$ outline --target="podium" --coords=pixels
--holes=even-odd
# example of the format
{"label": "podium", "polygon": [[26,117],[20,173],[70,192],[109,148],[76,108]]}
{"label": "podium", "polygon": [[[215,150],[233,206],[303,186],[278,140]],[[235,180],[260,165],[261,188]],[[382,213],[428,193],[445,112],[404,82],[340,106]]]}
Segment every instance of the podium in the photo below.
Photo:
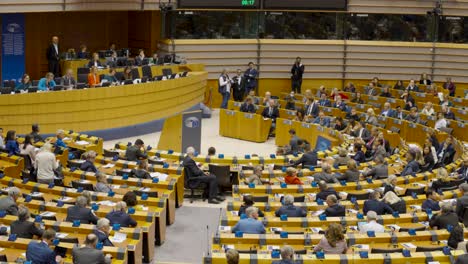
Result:
{"label": "podium", "polygon": [[268,138],[270,128],[272,123],[272,119],[264,119],[261,115],[249,113],[245,113],[233,110],[220,109],[220,123],[219,132],[221,136],[239,139],[256,142],[265,142]]}

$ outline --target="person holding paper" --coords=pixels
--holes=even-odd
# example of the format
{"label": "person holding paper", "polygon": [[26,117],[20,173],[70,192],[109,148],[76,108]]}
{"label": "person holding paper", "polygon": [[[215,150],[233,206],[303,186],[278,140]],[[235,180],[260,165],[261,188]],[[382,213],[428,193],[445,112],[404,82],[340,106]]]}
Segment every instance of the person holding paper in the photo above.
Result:
{"label": "person holding paper", "polygon": [[28,208],[22,205],[20,205],[18,209],[18,219],[11,223],[10,226],[10,233],[12,234],[16,234],[18,238],[22,238],[31,239],[35,236],[40,238],[43,234],[44,230],[38,228],[34,222],[29,221],[30,217],[31,217],[30,212]]}
{"label": "person holding paper", "polygon": [[98,170],[94,164],[94,162],[96,158],[97,153],[94,151],[88,151],[83,154],[84,159],[85,157],[85,162],[83,162],[80,166],[80,170],[84,171],[85,172],[92,172],[97,173],[98,171]]}
{"label": "person holding paper", "polygon": [[65,221],[70,222],[74,222],[72,221],[78,220],[83,224],[96,224],[98,221],[98,219],[91,209],[87,208],[86,209],[87,202],[87,198],[83,196],[78,196],[80,197],[77,197],[75,205],[68,208],[67,209],[67,216]]}
{"label": "person holding paper", "polygon": [[102,218],[97,221],[97,225],[95,231],[94,229],[94,233],[97,237],[99,242],[103,244],[103,246],[109,246],[113,247],[114,246],[112,242],[110,241],[109,237],[110,229],[111,231],[110,225],[110,221],[106,218]]}

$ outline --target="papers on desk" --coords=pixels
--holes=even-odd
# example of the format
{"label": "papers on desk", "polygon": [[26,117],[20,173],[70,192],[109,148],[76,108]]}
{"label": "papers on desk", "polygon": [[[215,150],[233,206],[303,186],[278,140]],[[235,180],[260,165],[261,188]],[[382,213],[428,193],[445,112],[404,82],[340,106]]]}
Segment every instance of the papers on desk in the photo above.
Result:
{"label": "papers on desk", "polygon": [[453,205],[457,204],[456,203],[456,199],[446,199],[444,200],[438,204],[442,205],[442,203],[449,203]]}
{"label": "papers on desk", "polygon": [[427,262],[427,264],[440,264],[440,262],[436,261],[431,261]]}
{"label": "papers on desk", "polygon": [[368,193],[372,193],[375,191],[372,189],[366,189],[364,190]]}
{"label": "papers on desk", "polygon": [[33,197],[41,197],[44,195],[40,192],[32,192],[30,195]]}
{"label": "papers on desk", "polygon": [[264,121],[269,120],[269,118],[265,118],[265,116],[263,119]]}
{"label": "papers on desk", "polygon": [[231,232],[231,226],[219,226],[219,230],[220,232],[229,233]]}
{"label": "papers on desk", "polygon": [[82,159],[78,160],[73,160],[73,162],[78,163],[83,163],[86,161],[84,160],[80,160]]}
{"label": "papers on desk", "polygon": [[314,177],[312,176],[308,176],[306,177],[310,182],[314,181]]}
{"label": "papers on desk", "polygon": [[119,189],[120,187],[120,185],[111,185],[111,187],[110,185],[111,189]]}
{"label": "papers on desk", "polygon": [[356,226],[349,226],[349,229],[353,231],[358,231],[358,227]]}
{"label": "papers on desk", "polygon": [[91,182],[88,180],[82,179],[78,182],[85,184],[87,184]]}
{"label": "papers on desk", "polygon": [[269,245],[268,247],[267,245],[267,249],[270,251],[275,250],[280,250],[280,246]]}
{"label": "papers on desk", "polygon": [[235,249],[235,246],[233,245],[222,245],[222,248],[226,251],[230,249]]}
{"label": "papers on desk", "polygon": [[69,141],[72,139],[68,137],[65,137],[61,140],[64,141]]}
{"label": "papers on desk", "polygon": [[416,210],[422,210],[422,207],[418,205],[411,205],[410,208]]}
{"label": "papers on desk", "polygon": [[238,211],[230,211],[233,216],[238,216]]}
{"label": "papers on desk", "polygon": [[348,212],[354,214],[356,214],[360,211],[353,209],[347,209]]}
{"label": "papers on desk", "polygon": [[116,203],[113,203],[115,202],[104,200],[106,201],[100,201],[96,203],[100,205],[108,206],[112,207],[116,205]]}
{"label": "papers on desk", "polygon": [[146,207],[142,205],[141,204],[140,209],[143,211],[148,211],[148,207]]}
{"label": "papers on desk", "polygon": [[416,249],[417,247],[417,246],[411,243],[401,243],[402,246],[408,249]]}
{"label": "papers on desk", "polygon": [[429,227],[429,222],[427,221],[423,221],[419,223],[423,225],[425,225],[423,226]]}
{"label": "papers on desk", "polygon": [[284,230],[281,228],[277,227],[273,227],[269,229],[271,230],[270,231],[273,233],[277,232],[281,232]]}
{"label": "papers on desk", "polygon": [[317,210],[319,211],[312,212],[312,216],[318,216],[322,214],[323,212],[324,214],[324,210]]}
{"label": "papers on desk", "polygon": [[309,197],[309,201],[311,201],[315,200],[317,194],[315,193],[309,193],[308,195]]}
{"label": "papers on desk", "polygon": [[394,187],[395,191],[403,191],[404,189],[398,186],[396,186]]}
{"label": "papers on desk", "polygon": [[151,172],[150,175],[153,178],[157,178],[161,181],[166,181],[168,176],[168,174],[166,174],[158,172]]}
{"label": "papers on desk", "polygon": [[0,248],[0,252],[4,250],[4,248]]}
{"label": "papers on desk", "polygon": [[90,143],[86,141],[80,140],[81,141],[76,141],[75,144],[83,146],[85,145],[89,145]]}
{"label": "papers on desk", "polygon": [[357,251],[368,251],[370,248],[368,244],[356,244],[352,246],[357,249],[359,250]]}
{"label": "papers on desk", "polygon": [[338,193],[340,198],[342,199],[346,199],[348,195],[348,193],[346,192],[342,192],[344,191]]}
{"label": "papers on desk", "polygon": [[401,227],[395,224],[390,224],[392,225],[387,225],[388,227],[397,232],[399,232],[400,228]]}
{"label": "papers on desk", "polygon": [[115,164],[109,163],[101,167],[104,168],[112,168],[116,165]]}
{"label": "papers on desk", "polygon": [[275,196],[277,199],[281,199],[284,195],[285,194],[280,194],[276,193]]}
{"label": "papers on desk", "polygon": [[60,198],[58,199],[65,202],[66,201],[68,201],[72,199],[73,198],[65,196]]}
{"label": "papers on desk", "polygon": [[151,189],[147,187],[141,187],[139,190],[139,191],[144,192],[149,192]]}
{"label": "papers on desk", "polygon": [[322,231],[323,231],[323,229],[319,227],[314,227],[310,229],[312,230],[311,231],[314,233],[318,233]]}
{"label": "papers on desk", "polygon": [[56,235],[57,238],[62,238],[62,239],[68,236],[68,234],[67,233],[63,233],[57,232]]}
{"label": "papers on desk", "polygon": [[277,177],[277,180],[280,181],[284,181],[284,177]]}
{"label": "papers on desk", "polygon": [[42,212],[40,215],[44,217],[51,217],[56,215],[56,213],[54,212]]}
{"label": "papers on desk", "polygon": [[108,238],[112,241],[110,242],[120,243],[124,242],[127,238],[127,235],[124,233],[119,232],[115,232],[113,237]]}

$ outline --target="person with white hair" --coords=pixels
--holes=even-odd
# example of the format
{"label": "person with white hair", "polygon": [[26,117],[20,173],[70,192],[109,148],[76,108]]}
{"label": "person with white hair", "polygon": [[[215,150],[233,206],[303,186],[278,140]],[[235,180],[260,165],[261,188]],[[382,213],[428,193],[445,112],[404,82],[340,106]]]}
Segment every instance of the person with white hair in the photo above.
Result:
{"label": "person with white hair", "polygon": [[83,224],[96,224],[98,220],[98,219],[91,209],[87,208],[86,208],[88,201],[86,197],[84,196],[80,196],[76,198],[76,200],[75,205],[67,208],[67,214],[66,221],[68,222],[72,222],[78,220]]}
{"label": "person with white hair", "polygon": [[95,151],[89,150],[91,151],[86,152],[83,154],[83,158],[85,158],[85,162],[83,162],[80,166],[80,170],[84,171],[85,172],[92,172],[97,173],[98,171],[98,170],[94,164],[97,154]]}
{"label": "person with white hair", "polygon": [[67,146],[64,142],[63,139],[65,138],[65,134],[64,130],[60,129],[58,130],[57,131],[56,136],[56,140],[55,144],[58,148],[59,147],[67,148]]}
{"label": "person with white hair", "polygon": [[218,195],[218,184],[217,179],[215,175],[208,172],[205,172],[199,168],[193,158],[195,157],[195,148],[189,146],[186,151],[186,155],[183,160],[182,164],[184,168],[185,176],[189,180],[187,180],[189,185],[193,183],[197,184],[202,183],[206,183],[207,185],[205,192],[208,197],[208,203],[214,204],[218,204],[226,199]]}
{"label": "person with white hair", "polygon": [[287,245],[285,245],[280,249],[281,259],[282,260],[275,261],[271,263],[273,264],[291,264],[295,263],[294,260],[294,250],[291,246]]}
{"label": "person with white hair", "polygon": [[386,231],[385,230],[384,226],[376,222],[377,218],[377,216],[376,212],[372,211],[368,211],[367,214],[367,223],[363,225],[360,227],[359,228],[361,234],[367,234],[368,231],[373,231],[376,233],[383,233]]}
{"label": "person with white hair", "polygon": [[45,143],[41,148],[40,152],[36,156],[35,168],[37,169],[37,181],[40,183],[49,184],[54,182],[55,170],[59,167],[59,163],[56,159],[55,155],[52,152],[52,145],[49,143]]}
{"label": "person with white hair", "polygon": [[20,190],[16,187],[10,187],[8,190],[8,196],[4,196],[4,197],[0,199],[0,210],[4,210],[7,214],[12,215],[18,215],[18,206],[16,202],[17,200],[21,195],[21,194]]}
{"label": "person with white hair", "polygon": [[127,205],[124,201],[120,201],[118,202],[117,202],[113,211],[109,212],[106,216],[107,219],[109,219],[111,225],[116,224],[120,224],[121,227],[133,227],[137,226],[137,222],[133,219],[126,213],[127,209]]}
{"label": "person with white hair", "polygon": [[238,231],[249,234],[265,234],[265,228],[262,222],[257,220],[258,216],[258,208],[251,206],[252,207],[248,207],[245,211],[247,218],[241,219],[239,221],[232,229],[233,234],[234,233]]}
{"label": "person with white hair", "polygon": [[102,243],[103,246],[114,246],[112,242],[110,241],[109,236],[111,228],[110,227],[110,221],[106,218],[101,218],[97,221],[96,230],[95,228],[94,233],[98,238],[98,242]]}
{"label": "person with white hair", "polygon": [[332,174],[331,165],[323,161],[321,165],[322,171],[313,175],[315,183],[316,182],[324,181],[327,183],[339,183],[338,179]]}
{"label": "person with white hair", "polygon": [[232,80],[229,77],[227,69],[223,69],[221,74],[218,80],[218,91],[222,96],[222,102],[220,108],[222,108],[226,109],[228,105],[228,101],[230,97],[231,87]]}
{"label": "person with white hair", "polygon": [[305,217],[307,216],[307,212],[302,208],[294,206],[294,197],[291,195],[286,195],[284,198],[284,205],[279,208],[275,213],[276,216],[279,217],[282,215],[286,215],[289,217]]}

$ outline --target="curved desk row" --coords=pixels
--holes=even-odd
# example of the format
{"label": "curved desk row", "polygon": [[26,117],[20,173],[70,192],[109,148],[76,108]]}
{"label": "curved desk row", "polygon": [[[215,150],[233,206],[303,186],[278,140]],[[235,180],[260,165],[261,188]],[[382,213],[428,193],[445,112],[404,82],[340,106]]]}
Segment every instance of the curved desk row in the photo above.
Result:
{"label": "curved desk row", "polygon": [[177,113],[194,107],[203,100],[207,77],[207,72],[191,72],[187,77],[163,81],[113,87],[99,88],[41,93],[5,95],[0,97],[0,111],[5,114],[0,119],[4,130],[14,129],[19,133],[29,133],[31,124],[40,123],[42,134],[54,133],[58,129],[65,128],[77,131],[94,131],[89,134],[109,138],[115,136],[124,137],[129,135],[132,131],[130,129],[110,130],[132,126],[132,130],[140,129],[139,134],[143,132],[138,125],[153,125],[153,132],[156,124],[151,123]]}

